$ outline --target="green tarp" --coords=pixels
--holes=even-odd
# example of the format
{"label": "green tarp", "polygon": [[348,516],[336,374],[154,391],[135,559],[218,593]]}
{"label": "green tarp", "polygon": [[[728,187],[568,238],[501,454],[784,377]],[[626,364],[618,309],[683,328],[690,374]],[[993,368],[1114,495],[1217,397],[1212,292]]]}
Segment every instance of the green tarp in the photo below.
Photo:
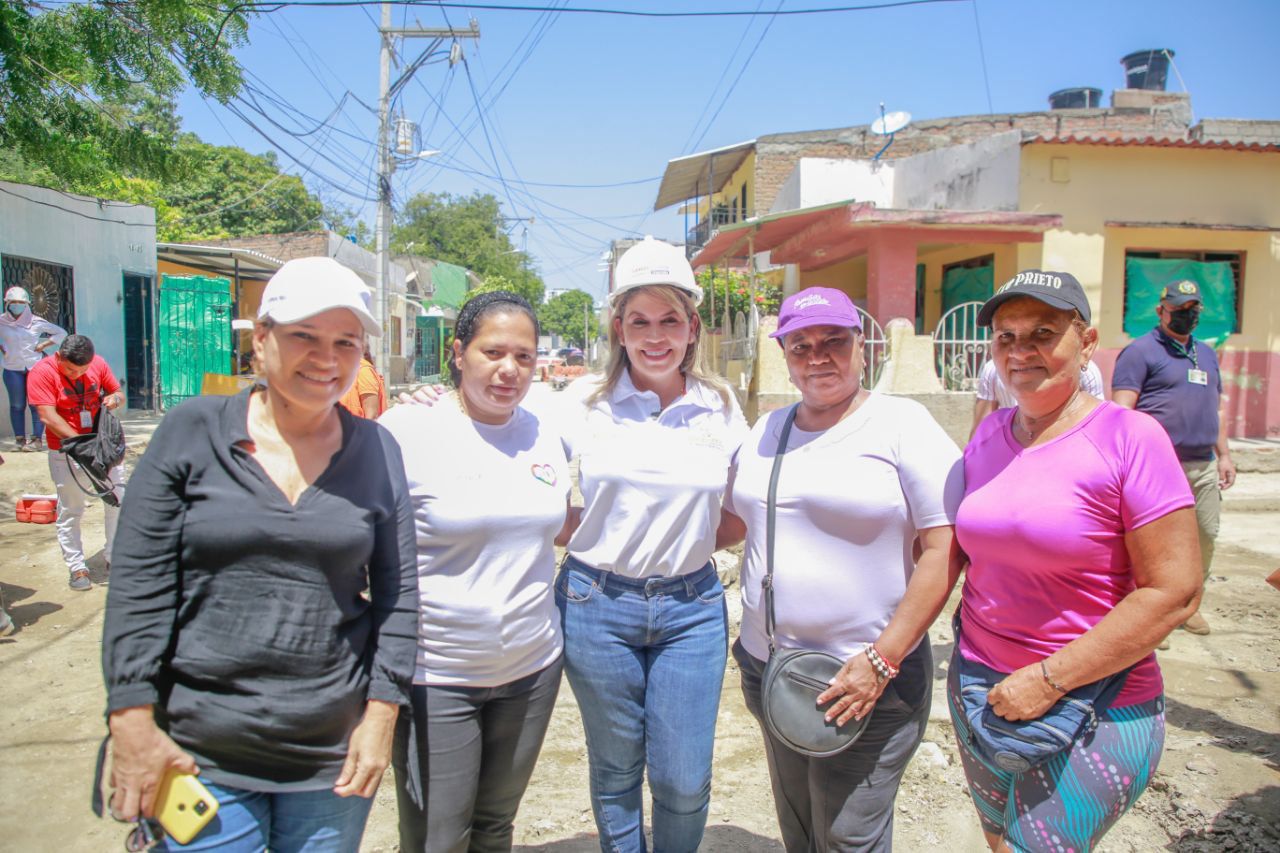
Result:
{"label": "green tarp", "polygon": [[1124,315],[1124,332],[1133,339],[1149,332],[1158,322],[1155,310],[1164,288],[1171,283],[1186,279],[1193,281],[1199,286],[1202,297],[1202,311],[1199,323],[1194,332],[1195,338],[1215,347],[1220,346],[1236,327],[1236,285],[1230,263],[1224,262],[1205,262],[1183,259],[1160,259],[1129,257],[1126,261],[1126,281]]}
{"label": "green tarp", "polygon": [[231,318],[232,304],[229,279],[194,276],[184,277],[163,275],[159,292],[159,311],[156,325],[162,408],[169,408],[190,397],[200,395],[204,373],[232,374]]}
{"label": "green tarp", "polygon": [[444,308],[458,309],[466,299],[468,281],[465,268],[442,262],[436,262],[431,271],[431,275],[434,292],[433,296],[428,304]]}

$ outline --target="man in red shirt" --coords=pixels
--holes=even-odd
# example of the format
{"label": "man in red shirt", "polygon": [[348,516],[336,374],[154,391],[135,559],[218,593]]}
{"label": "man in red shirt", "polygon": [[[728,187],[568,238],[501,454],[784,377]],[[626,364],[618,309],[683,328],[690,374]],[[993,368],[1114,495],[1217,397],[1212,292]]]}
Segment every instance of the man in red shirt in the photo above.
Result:
{"label": "man in red shirt", "polygon": [[[63,342],[56,356],[42,360],[27,374],[28,403],[34,406],[46,428],[50,472],[58,495],[57,537],[70,573],[69,584],[72,590],[85,591],[92,588],[81,541],[80,521],[85,511],[87,495],[79,488],[71,473],[68,458],[61,448],[63,439],[93,431],[95,417],[101,408],[114,409],[122,405],[125,400],[119,383],[104,360],[96,355],[92,341],[83,335],[70,335]],[[105,504],[105,553],[109,569],[111,550],[119,509]],[[122,462],[110,471],[117,498],[123,495],[124,471]]]}

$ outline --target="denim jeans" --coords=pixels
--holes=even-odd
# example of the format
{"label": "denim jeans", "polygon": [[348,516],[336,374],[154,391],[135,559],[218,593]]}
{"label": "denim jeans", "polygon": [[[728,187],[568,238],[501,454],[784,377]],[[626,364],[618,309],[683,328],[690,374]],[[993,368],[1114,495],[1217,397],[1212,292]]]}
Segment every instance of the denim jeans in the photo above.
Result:
{"label": "denim jeans", "polygon": [[26,389],[29,370],[18,371],[3,369],[3,382],[8,398],[11,424],[15,438],[23,438],[27,433],[25,425],[26,409],[30,409],[32,425],[31,436],[36,439],[42,438],[44,431],[44,425],[39,417],[35,405],[28,406]]}
{"label": "denim jeans", "polygon": [[642,804],[642,783],[647,766],[653,802],[653,846],[656,853],[692,853],[701,843],[708,811],[715,726],[727,656],[727,618],[723,590],[712,563],[681,578],[628,578],[595,569],[569,557],[556,581],[556,601],[563,615],[566,672],[580,709],[587,741],[592,805],[603,851],[629,853],[646,850]]}
{"label": "denim jeans", "polygon": [[258,792],[216,784],[202,778],[203,783],[219,804],[218,812],[211,822],[187,845],[180,845],[168,838],[154,849],[160,851],[218,851],[222,853],[258,853],[269,849],[272,853],[353,853],[358,850],[373,800],[358,796],[340,797],[330,789],[276,793]]}

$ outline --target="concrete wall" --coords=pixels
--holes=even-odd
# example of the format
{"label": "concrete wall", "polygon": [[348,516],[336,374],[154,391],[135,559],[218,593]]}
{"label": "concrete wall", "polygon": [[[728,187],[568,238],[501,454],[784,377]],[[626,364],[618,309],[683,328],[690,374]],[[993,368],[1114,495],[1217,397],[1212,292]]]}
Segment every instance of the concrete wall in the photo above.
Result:
{"label": "concrete wall", "polygon": [[1018,209],[1019,196],[1021,132],[1013,129],[972,143],[953,146],[904,158],[897,161],[892,207],[904,209],[992,210],[1011,211]]}
{"label": "concrete wall", "polygon": [[[955,145],[970,143],[1010,131],[1019,131],[1025,136],[1112,135],[1122,133],[1161,137],[1186,135],[1188,128],[1188,117],[1183,111],[1169,109],[1164,103],[1122,108],[1056,110],[1020,113],[964,116],[917,120],[895,135],[893,144],[885,151],[882,160],[895,160]],[[885,138],[871,133],[869,124],[852,127],[765,135],[757,138],[754,193],[758,196],[754,204],[756,210],[770,210],[778,192],[800,160],[806,158],[871,159],[884,144]]]}
{"label": "concrete wall", "polygon": [[895,195],[895,167],[893,163],[864,160],[803,158],[796,165],[791,175],[780,189],[769,212],[773,213],[812,207],[824,204],[853,199],[859,202],[870,202],[880,207],[893,207]]}
{"label": "concrete wall", "polygon": [[[152,207],[98,199],[19,184],[0,182],[0,255],[10,255],[72,267],[76,332],[90,337],[121,383],[125,381],[123,278],[124,273],[156,276],[155,213]],[[3,417],[0,434],[12,435],[8,419]],[[0,398],[7,410],[7,396],[0,389]]]}

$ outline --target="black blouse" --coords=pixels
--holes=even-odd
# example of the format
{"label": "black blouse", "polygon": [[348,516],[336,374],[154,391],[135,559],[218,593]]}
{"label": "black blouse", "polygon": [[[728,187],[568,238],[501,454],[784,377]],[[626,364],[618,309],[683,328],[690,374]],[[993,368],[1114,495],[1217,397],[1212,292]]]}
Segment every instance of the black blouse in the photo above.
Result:
{"label": "black blouse", "polygon": [[414,669],[417,625],[416,545],[412,514],[399,447],[383,428],[340,409],[344,441],[321,476],[292,505],[240,442],[248,440],[249,391],[230,397],[195,398],[168,412],[129,481],[115,538],[103,642],[103,665],[110,711],[153,703],[157,721],[214,782],[260,791],[314,790],[332,786],[344,761],[349,736],[370,698],[406,705]]}

